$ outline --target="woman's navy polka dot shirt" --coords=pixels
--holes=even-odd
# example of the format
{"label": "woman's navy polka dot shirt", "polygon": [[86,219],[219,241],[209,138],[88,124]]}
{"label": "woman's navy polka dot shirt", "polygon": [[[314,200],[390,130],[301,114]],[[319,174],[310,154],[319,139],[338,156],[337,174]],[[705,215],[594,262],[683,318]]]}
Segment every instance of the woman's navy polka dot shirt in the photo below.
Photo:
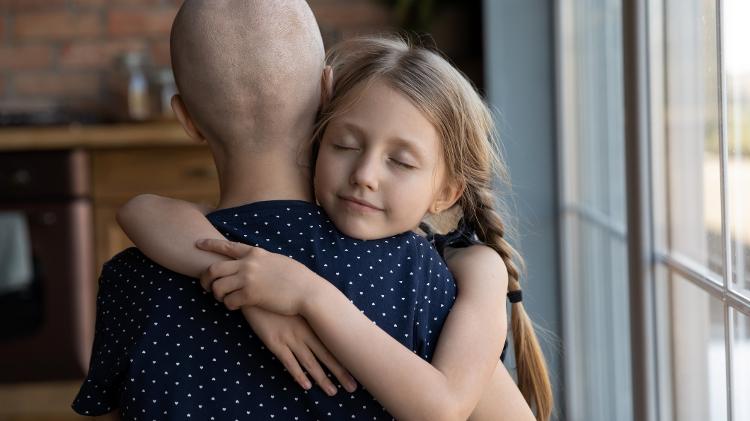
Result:
{"label": "woman's navy polka dot shirt", "polygon": [[[125,420],[331,420],[351,419],[370,420],[392,419],[385,409],[361,386],[351,394],[342,389],[333,397],[326,396],[317,386],[307,392],[296,384],[283,366],[255,335],[239,311],[231,312],[202,289],[197,280],[174,273],[154,263],[134,247],[117,255],[104,266],[99,282],[95,336],[89,372],[73,404],[74,411],[86,415],[100,415],[119,408]],[[218,211],[208,215],[209,220],[228,238],[289,256],[303,263],[339,288],[366,316],[412,351],[430,361],[442,326],[456,296],[456,286],[443,261],[427,241],[411,232],[380,240],[361,241],[347,237],[338,232],[319,207],[301,201],[267,201]]]}

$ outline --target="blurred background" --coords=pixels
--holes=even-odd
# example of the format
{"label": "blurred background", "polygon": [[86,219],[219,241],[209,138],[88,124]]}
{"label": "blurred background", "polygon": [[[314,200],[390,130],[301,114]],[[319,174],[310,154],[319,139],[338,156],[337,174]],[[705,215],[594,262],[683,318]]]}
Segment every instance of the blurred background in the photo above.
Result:
{"label": "blurred background", "polygon": [[[493,107],[514,189],[505,196],[516,235],[512,242],[525,258],[524,301],[539,330],[553,381],[557,420],[750,420],[750,365],[750,59],[745,46],[750,37],[750,3],[744,0],[309,0],[327,46],[355,35],[399,31],[414,32],[439,48],[473,81]],[[168,33],[180,0],[0,0],[0,393],[0,420],[80,420],[69,407],[87,368],[93,328],[96,278],[103,262],[130,244],[113,219],[116,209],[134,195],[146,192],[215,204],[218,185],[208,149],[190,142],[173,119],[168,105],[175,88],[169,65]]]}

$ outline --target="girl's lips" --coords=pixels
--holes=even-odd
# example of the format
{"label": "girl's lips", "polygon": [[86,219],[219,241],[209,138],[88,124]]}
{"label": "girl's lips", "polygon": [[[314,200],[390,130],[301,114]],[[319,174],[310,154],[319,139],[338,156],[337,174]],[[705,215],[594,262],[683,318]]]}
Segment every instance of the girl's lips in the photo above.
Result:
{"label": "girl's lips", "polygon": [[339,196],[339,198],[345,202],[349,206],[357,210],[376,211],[382,211],[382,209],[366,201],[346,196]]}

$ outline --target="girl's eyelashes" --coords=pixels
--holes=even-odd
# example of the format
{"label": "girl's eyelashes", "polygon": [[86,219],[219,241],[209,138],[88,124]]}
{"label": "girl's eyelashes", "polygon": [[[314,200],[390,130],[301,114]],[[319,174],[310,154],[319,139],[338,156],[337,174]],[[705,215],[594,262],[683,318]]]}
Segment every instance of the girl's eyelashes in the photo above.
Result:
{"label": "girl's eyelashes", "polygon": [[395,165],[402,168],[407,169],[416,169],[417,167],[415,166],[393,158],[388,159]]}
{"label": "girl's eyelashes", "polygon": [[399,167],[407,169],[416,169],[420,167],[419,160],[417,159],[410,153],[400,150],[395,153],[390,155],[389,160],[394,164]]}
{"label": "girl's eyelashes", "polygon": [[[357,145],[349,144],[345,142],[331,142],[330,144],[333,149],[339,151],[359,151],[360,147]],[[400,168],[412,170],[418,168],[417,166],[406,161],[402,159],[396,158],[388,158],[387,161]]]}

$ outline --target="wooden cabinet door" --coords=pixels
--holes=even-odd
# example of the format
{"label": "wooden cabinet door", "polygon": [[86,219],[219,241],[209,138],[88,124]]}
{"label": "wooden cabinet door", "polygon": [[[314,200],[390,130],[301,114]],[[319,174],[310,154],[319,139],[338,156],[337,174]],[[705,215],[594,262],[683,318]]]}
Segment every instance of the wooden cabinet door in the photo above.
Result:
{"label": "wooden cabinet door", "polygon": [[214,202],[218,197],[218,176],[209,149],[203,146],[186,146],[182,147],[169,147],[126,149],[95,151],[92,155],[93,194],[96,201],[105,201],[109,203],[123,203],[130,198],[140,193],[150,193],[179,198],[206,198]]}
{"label": "wooden cabinet door", "polygon": [[214,204],[218,203],[218,178],[209,149],[200,145],[187,147],[146,148],[98,151],[92,154],[92,169],[96,241],[96,255],[97,273],[106,261],[122,250],[133,245],[116,222],[115,217],[117,210],[129,199],[139,194],[150,193],[201,203]]}
{"label": "wooden cabinet door", "polygon": [[103,264],[116,254],[125,249],[132,246],[133,244],[119,226],[115,218],[116,213],[119,206],[103,204],[95,207],[94,215],[96,254],[96,263],[97,275],[99,275]]}

